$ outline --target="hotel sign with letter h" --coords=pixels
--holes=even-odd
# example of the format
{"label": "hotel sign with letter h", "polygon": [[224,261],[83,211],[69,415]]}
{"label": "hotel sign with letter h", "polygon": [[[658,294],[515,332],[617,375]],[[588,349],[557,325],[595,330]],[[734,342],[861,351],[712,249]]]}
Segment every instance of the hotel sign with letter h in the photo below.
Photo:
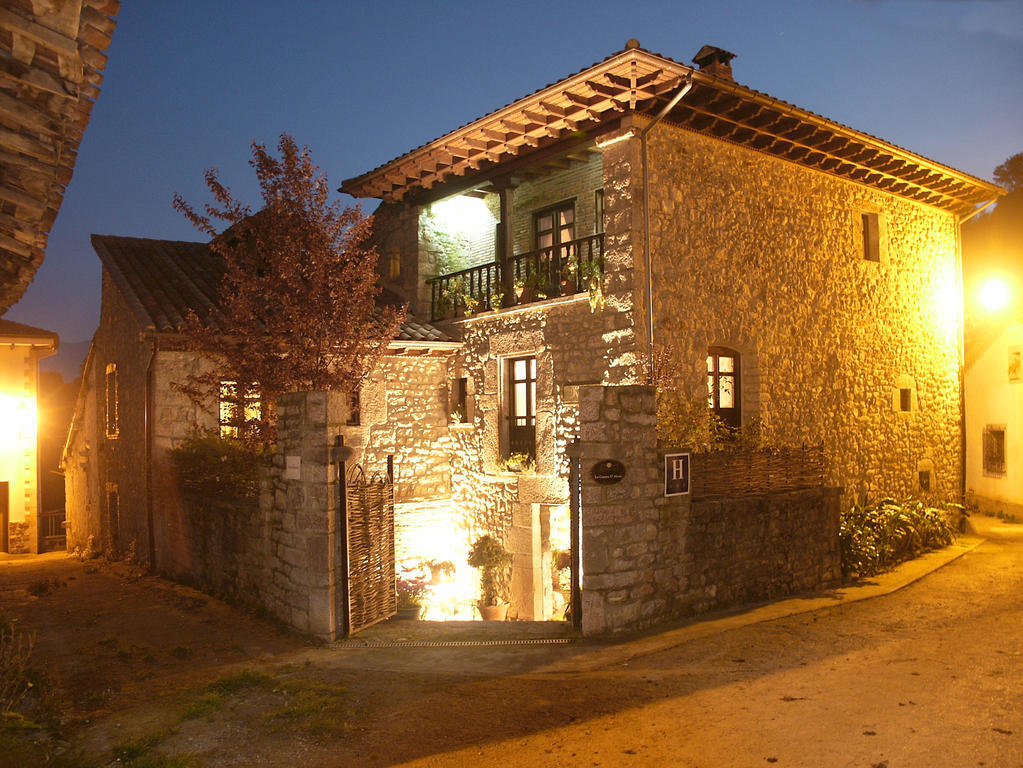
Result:
{"label": "hotel sign with letter h", "polygon": [[690,453],[666,454],[664,458],[664,493],[666,497],[689,494],[690,490]]}

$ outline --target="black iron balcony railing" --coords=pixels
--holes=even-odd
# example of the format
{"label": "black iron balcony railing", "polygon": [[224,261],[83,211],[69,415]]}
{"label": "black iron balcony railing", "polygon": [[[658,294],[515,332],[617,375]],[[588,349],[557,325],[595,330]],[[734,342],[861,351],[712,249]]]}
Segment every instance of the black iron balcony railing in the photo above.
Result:
{"label": "black iron balcony railing", "polygon": [[469,316],[479,312],[589,291],[603,274],[603,232],[554,246],[517,255],[509,259],[508,266],[511,271],[510,283],[513,288],[513,295],[506,295],[499,262],[491,262],[430,279],[432,321]]}

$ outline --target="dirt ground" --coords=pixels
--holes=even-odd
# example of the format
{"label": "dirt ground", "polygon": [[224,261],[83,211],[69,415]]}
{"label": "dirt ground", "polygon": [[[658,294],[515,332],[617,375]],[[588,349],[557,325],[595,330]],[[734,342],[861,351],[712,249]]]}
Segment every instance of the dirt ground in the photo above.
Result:
{"label": "dirt ground", "polygon": [[[54,555],[0,561],[0,614],[38,632],[34,662],[44,667],[65,696],[65,765],[88,766],[515,766],[860,766],[868,768],[1023,765],[1023,526],[982,525],[989,541],[944,568],[893,595],[723,632],[584,672],[571,667],[607,645],[592,643],[403,647],[424,629],[405,623],[381,627],[370,639],[382,647],[327,647],[315,645],[185,587],[134,574],[124,566],[80,562]],[[453,626],[430,636],[449,640],[527,638],[546,642],[561,629],[508,626],[486,635]]]}

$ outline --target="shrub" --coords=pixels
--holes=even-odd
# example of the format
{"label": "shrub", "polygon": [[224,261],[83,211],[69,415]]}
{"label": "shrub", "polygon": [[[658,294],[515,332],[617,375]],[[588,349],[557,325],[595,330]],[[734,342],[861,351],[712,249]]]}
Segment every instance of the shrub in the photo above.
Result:
{"label": "shrub", "polygon": [[839,534],[843,575],[869,576],[877,573],[901,561],[912,558],[925,551],[949,544],[955,537],[949,513],[959,505],[944,503],[932,506],[914,498],[899,502],[889,497],[874,504],[855,504],[842,513]]}
{"label": "shrub", "polygon": [[237,502],[254,501],[258,496],[261,449],[251,443],[239,439],[227,438],[196,431],[192,433],[171,451],[171,460],[177,472],[178,481],[185,496],[203,502],[219,499]]}

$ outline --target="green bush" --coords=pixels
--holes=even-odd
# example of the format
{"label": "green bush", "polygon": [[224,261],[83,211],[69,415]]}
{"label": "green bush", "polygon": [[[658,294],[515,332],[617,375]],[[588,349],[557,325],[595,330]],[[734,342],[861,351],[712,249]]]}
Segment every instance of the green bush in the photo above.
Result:
{"label": "green bush", "polygon": [[955,538],[950,513],[959,506],[943,502],[934,507],[916,499],[909,499],[901,502],[887,498],[873,504],[856,504],[842,513],[839,533],[843,575],[869,576],[877,573],[901,561],[912,558],[925,551],[949,544]]}
{"label": "green bush", "polygon": [[258,497],[261,451],[256,445],[240,439],[223,438],[218,435],[193,432],[171,451],[171,460],[177,472],[178,481],[185,496],[205,502],[220,499],[230,502],[242,502],[253,501]]}

